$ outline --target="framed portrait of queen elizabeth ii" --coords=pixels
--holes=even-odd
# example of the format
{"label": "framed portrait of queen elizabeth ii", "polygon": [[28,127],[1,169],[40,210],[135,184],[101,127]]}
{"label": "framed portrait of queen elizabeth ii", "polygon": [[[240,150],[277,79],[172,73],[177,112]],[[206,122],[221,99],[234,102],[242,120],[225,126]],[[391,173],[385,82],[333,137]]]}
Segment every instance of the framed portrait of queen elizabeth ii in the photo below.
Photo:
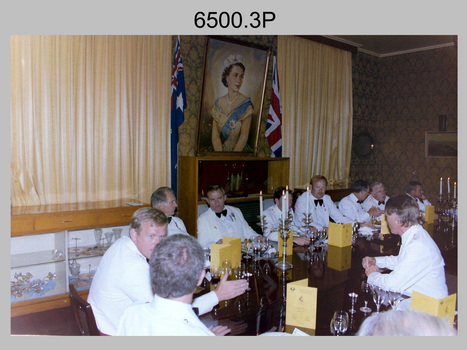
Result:
{"label": "framed portrait of queen elizabeth ii", "polygon": [[234,40],[219,37],[209,36],[207,40],[204,63],[204,68],[198,128],[197,155],[228,154],[238,155],[243,154],[256,155],[264,99],[265,87],[270,55],[270,49]]}

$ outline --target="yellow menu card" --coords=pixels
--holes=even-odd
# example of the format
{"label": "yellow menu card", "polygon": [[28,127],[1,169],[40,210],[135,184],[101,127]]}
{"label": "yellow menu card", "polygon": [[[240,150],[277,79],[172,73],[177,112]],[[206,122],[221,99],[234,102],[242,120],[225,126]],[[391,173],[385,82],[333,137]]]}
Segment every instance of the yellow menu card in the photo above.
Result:
{"label": "yellow menu card", "polygon": [[333,246],[328,244],[327,261],[327,266],[335,270],[342,271],[347,270],[351,268],[351,256],[352,248],[351,246],[341,247]]}
{"label": "yellow menu card", "polygon": [[339,247],[352,246],[352,223],[344,224],[339,224],[330,222],[328,229],[328,246],[331,245]]}
{"label": "yellow menu card", "polygon": [[445,298],[441,299],[436,299],[413,290],[411,301],[411,309],[414,310],[424,312],[438,317],[445,318],[453,324],[454,322],[455,311],[456,301],[456,293],[452,294]]}
{"label": "yellow menu card", "polygon": [[425,222],[429,224],[434,222],[435,207],[432,205],[426,205],[425,210]]}
{"label": "yellow menu card", "polygon": [[[289,256],[291,256],[293,253],[293,230],[289,230],[289,235],[287,239],[286,246],[286,257]],[[279,255],[279,257],[282,257],[283,253],[283,239],[281,234],[281,230],[279,228],[278,241],[278,248],[277,248]]]}
{"label": "yellow menu card", "polygon": [[231,245],[229,244],[211,244],[211,267],[219,267],[221,266],[223,261],[227,260],[231,261]]}
{"label": "yellow menu card", "polygon": [[429,223],[425,222],[424,227],[427,232],[433,237],[434,231],[434,223]]}
{"label": "yellow menu card", "polygon": [[316,317],[317,295],[317,288],[313,287],[308,287],[308,279],[305,279],[287,283],[286,300],[286,325],[311,329],[316,329]]}
{"label": "yellow menu card", "polygon": [[239,266],[241,263],[241,245],[242,241],[241,238],[235,237],[223,237],[223,244],[231,245],[230,246],[231,260],[232,268]]}
{"label": "yellow menu card", "polygon": [[387,214],[382,214],[381,217],[381,235],[388,234],[390,233],[390,230],[387,222],[386,215]]}

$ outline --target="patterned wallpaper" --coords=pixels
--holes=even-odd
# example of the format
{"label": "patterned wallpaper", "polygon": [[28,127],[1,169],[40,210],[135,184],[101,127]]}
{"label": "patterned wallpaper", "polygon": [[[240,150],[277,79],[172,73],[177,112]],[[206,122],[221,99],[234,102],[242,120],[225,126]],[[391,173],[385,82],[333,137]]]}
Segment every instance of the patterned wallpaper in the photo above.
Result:
{"label": "patterned wallpaper", "polygon": [[[447,131],[457,131],[457,47],[449,47],[381,58],[362,53],[353,56],[354,135],[367,130],[375,139],[375,150],[368,159],[359,159],[353,152],[350,173],[350,184],[357,179],[362,178],[370,182],[379,181],[385,183],[389,194],[403,193],[409,180],[417,180],[423,183],[427,197],[433,202],[436,201],[439,190],[439,177],[450,178],[457,182],[457,158],[425,158],[425,131],[438,131],[438,115],[447,115]],[[184,66],[187,103],[184,122],[180,128],[180,156],[194,156],[196,152],[198,114],[200,106],[206,36],[181,36],[182,57]],[[258,156],[265,157],[270,156],[270,149],[264,135],[269,105],[272,80],[272,59],[269,69],[258,147]],[[272,48],[273,56],[277,50],[277,36],[227,36],[235,39]]]}
{"label": "patterned wallpaper", "polygon": [[424,187],[426,196],[434,205],[439,193],[439,178],[451,177],[452,181],[457,181],[457,158],[425,158],[425,131],[438,131],[438,115],[447,115],[447,131],[457,131],[457,46],[448,47],[382,58],[360,53],[353,57],[354,135],[366,130],[373,136],[375,143],[374,153],[367,159],[359,159],[353,152],[350,173],[350,183],[359,178],[385,183],[389,194],[404,193],[407,183],[412,180],[420,181]]}

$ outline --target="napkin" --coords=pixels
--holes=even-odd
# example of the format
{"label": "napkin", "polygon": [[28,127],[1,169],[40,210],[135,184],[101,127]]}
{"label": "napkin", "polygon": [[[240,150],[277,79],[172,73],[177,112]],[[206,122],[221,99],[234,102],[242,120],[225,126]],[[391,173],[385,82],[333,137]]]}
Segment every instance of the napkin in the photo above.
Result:
{"label": "napkin", "polygon": [[360,227],[358,231],[360,235],[368,237],[373,235],[373,229],[369,227]]}

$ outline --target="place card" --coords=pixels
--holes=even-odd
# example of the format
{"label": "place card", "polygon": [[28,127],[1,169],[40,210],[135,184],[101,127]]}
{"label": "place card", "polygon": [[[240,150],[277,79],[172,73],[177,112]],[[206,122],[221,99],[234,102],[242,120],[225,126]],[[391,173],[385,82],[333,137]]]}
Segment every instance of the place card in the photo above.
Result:
{"label": "place card", "polygon": [[437,299],[426,295],[416,291],[413,291],[411,299],[411,308],[412,310],[424,312],[438,317],[445,318],[453,324],[454,322],[455,311],[456,301],[456,293],[452,294],[445,298],[441,299]]}
{"label": "place card", "polygon": [[352,223],[345,224],[341,224],[335,223],[330,222],[328,229],[328,246],[331,245],[339,247],[344,247],[352,245]]}
{"label": "place card", "polygon": [[223,244],[230,245],[231,260],[232,268],[239,266],[241,263],[241,244],[242,242],[241,238],[235,237],[223,237]]}
{"label": "place card", "polygon": [[426,205],[425,210],[425,222],[430,224],[434,223],[434,221],[435,207],[432,205]]}
{"label": "place card", "polygon": [[231,261],[231,245],[229,244],[211,244],[211,267],[220,267],[222,264],[222,262],[227,260]]}
{"label": "place card", "polygon": [[352,248],[351,246],[341,247],[333,246],[328,244],[327,262],[327,266],[335,270],[342,271],[347,270],[351,268],[351,256]]}
{"label": "place card", "polygon": [[[287,239],[286,246],[286,257],[291,256],[292,256],[293,252],[293,230],[289,230],[288,235],[289,235]],[[281,233],[280,235],[281,230],[279,228],[278,241],[278,245],[277,249],[279,254],[279,257],[282,257],[283,253],[283,239]]]}
{"label": "place card", "polygon": [[308,287],[308,279],[305,279],[287,283],[286,300],[286,325],[309,329],[316,329],[316,318],[317,296],[317,288],[313,287]]}
{"label": "place card", "polygon": [[429,223],[425,222],[424,226],[425,230],[429,233],[432,238],[434,234],[434,223]]}
{"label": "place card", "polygon": [[390,234],[390,231],[388,223],[386,218],[386,214],[382,214],[381,217],[381,235]]}

